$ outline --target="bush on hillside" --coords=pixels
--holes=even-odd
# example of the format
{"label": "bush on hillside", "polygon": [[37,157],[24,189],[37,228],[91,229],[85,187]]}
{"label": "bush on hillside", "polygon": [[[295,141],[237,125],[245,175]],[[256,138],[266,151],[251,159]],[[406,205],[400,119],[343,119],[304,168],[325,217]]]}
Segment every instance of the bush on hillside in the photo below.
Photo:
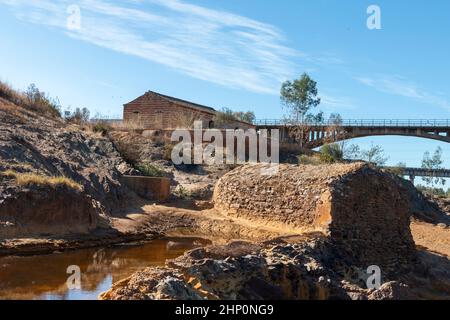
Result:
{"label": "bush on hillside", "polygon": [[337,162],[342,160],[344,155],[342,148],[337,144],[325,144],[320,150],[320,160],[326,163],[332,163]]}
{"label": "bush on hillside", "polygon": [[25,92],[21,92],[14,89],[9,85],[5,83],[0,81],[0,97],[11,102],[16,105],[33,111],[42,115],[50,117],[61,117],[61,107],[59,102],[57,99],[49,97],[47,94],[39,90],[35,84],[30,85]]}
{"label": "bush on hillside", "polygon": [[135,166],[135,167],[142,175],[150,177],[164,177],[168,175],[165,171],[158,167],[149,163],[140,163]]}
{"label": "bush on hillside", "polygon": [[26,103],[28,107],[37,112],[46,115],[54,117],[61,117],[61,106],[58,100],[54,98],[49,97],[46,93],[39,90],[35,84],[31,84],[25,92]]}
{"label": "bush on hillside", "polygon": [[112,129],[110,125],[107,122],[103,121],[97,121],[92,127],[93,132],[100,133],[104,136],[108,134],[108,132]]}

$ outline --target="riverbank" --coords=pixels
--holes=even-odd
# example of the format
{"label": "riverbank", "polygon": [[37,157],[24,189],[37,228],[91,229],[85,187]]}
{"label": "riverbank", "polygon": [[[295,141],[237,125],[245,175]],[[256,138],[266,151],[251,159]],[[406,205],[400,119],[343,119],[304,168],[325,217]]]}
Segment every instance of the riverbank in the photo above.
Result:
{"label": "riverbank", "polygon": [[159,205],[140,200],[137,204],[122,214],[110,218],[110,227],[96,230],[87,235],[83,234],[64,237],[53,237],[10,239],[0,241],[0,256],[11,255],[27,255],[40,254],[95,247],[103,247],[121,243],[144,241],[166,237],[202,237],[210,240],[217,244],[225,243],[233,239],[242,239],[252,241],[262,241],[281,236],[299,234],[301,230],[276,228],[269,225],[259,225],[252,224],[242,219],[232,218],[222,215],[214,209],[198,209],[193,201],[175,201]]}

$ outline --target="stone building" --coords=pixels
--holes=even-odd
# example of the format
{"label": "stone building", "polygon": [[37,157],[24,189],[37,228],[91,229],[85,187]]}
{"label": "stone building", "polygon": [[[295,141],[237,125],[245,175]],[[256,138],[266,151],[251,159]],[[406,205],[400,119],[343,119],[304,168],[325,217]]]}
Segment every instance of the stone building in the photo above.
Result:
{"label": "stone building", "polygon": [[[150,129],[154,130],[162,129],[167,130],[179,128],[186,128],[192,126],[193,121],[198,120],[202,121],[203,128],[211,128],[215,127],[214,120],[217,111],[210,107],[187,101],[161,94],[152,91],[148,91],[143,95],[124,105],[124,112],[123,116],[124,122],[133,123],[145,129]],[[237,121],[226,126],[232,128],[239,128],[246,129],[254,126],[245,122]]]}

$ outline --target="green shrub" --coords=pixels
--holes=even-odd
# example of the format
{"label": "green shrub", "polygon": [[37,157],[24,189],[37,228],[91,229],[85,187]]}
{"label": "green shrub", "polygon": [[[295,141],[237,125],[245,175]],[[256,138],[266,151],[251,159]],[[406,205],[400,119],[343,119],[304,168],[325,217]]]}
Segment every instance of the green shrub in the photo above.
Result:
{"label": "green shrub", "polygon": [[192,196],[191,192],[184,187],[183,186],[179,186],[174,192],[174,195],[179,198],[187,200],[192,198]]}
{"label": "green shrub", "polygon": [[135,167],[142,175],[150,177],[163,177],[167,175],[167,172],[166,172],[158,167],[149,163],[140,163],[135,166]]}
{"label": "green shrub", "polygon": [[343,159],[343,151],[341,147],[337,144],[325,144],[320,150],[320,160],[325,163],[332,163],[340,161]]}

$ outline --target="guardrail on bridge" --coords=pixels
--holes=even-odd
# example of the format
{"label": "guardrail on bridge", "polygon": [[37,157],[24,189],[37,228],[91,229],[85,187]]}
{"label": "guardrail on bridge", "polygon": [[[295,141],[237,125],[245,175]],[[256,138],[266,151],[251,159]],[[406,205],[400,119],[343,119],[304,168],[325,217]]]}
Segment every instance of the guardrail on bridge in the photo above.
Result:
{"label": "guardrail on bridge", "polygon": [[[302,125],[315,126],[332,126],[355,127],[402,127],[425,128],[431,128],[435,127],[444,128],[450,128],[450,119],[346,119],[338,122],[334,121],[312,122],[305,121]],[[289,126],[300,125],[302,123],[288,120],[276,119],[259,119],[254,121],[254,124],[258,126]]]}

